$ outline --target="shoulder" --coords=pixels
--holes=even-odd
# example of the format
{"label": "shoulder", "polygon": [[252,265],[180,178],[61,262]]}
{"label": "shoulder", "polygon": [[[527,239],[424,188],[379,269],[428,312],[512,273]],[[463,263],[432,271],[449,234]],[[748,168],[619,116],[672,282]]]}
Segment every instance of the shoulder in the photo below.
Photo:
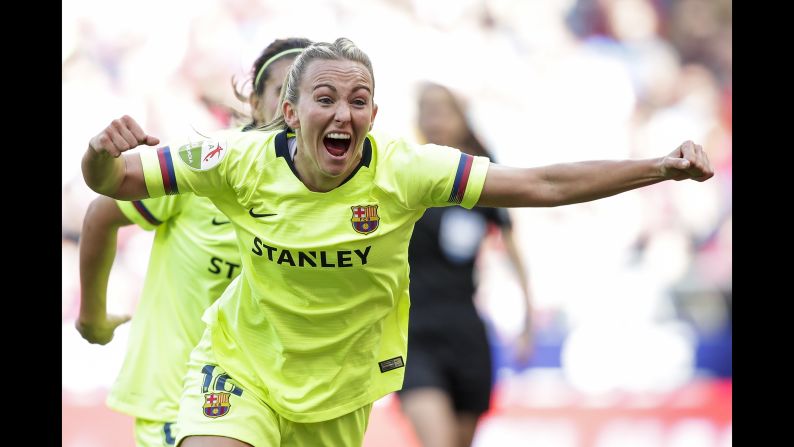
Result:
{"label": "shoulder", "polygon": [[461,158],[461,151],[452,147],[429,144],[422,144],[402,138],[383,138],[378,141],[376,155],[379,162],[379,168],[393,169],[407,174],[411,177],[421,174],[433,173],[437,174],[455,167]]}
{"label": "shoulder", "polygon": [[229,131],[225,134],[225,138],[230,149],[230,153],[242,158],[250,157],[259,158],[265,153],[269,153],[273,156],[273,149],[276,137],[283,132],[278,130],[270,131],[254,130],[245,131]]}
{"label": "shoulder", "polygon": [[387,161],[392,162],[396,161],[405,162],[412,159],[419,159],[430,153],[433,149],[441,147],[427,144],[420,144],[403,137],[395,136],[379,132],[370,132],[368,136],[372,144],[373,151],[373,155],[377,161]]}

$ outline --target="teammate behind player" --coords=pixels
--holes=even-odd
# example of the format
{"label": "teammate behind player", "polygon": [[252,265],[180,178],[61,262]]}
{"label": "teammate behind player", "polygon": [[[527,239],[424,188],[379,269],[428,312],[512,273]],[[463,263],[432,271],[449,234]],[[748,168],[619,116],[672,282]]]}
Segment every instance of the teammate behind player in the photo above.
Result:
{"label": "teammate behind player", "polygon": [[[118,228],[134,223],[147,230],[156,230],[141,297],[132,325],[124,363],[107,399],[107,405],[114,410],[134,416],[136,445],[141,447],[174,445],[177,428],[174,424],[190,351],[198,342],[205,326],[201,319],[202,312],[219,297],[230,282],[241,270],[240,256],[231,222],[205,197],[185,194],[127,202],[100,196],[92,202],[85,216],[80,242],[81,305],[76,327],[83,337],[91,343],[106,344],[112,339],[117,326],[129,320],[129,316],[108,315],[106,311],[106,294],[109,275],[115,257]],[[251,104],[252,122],[245,127],[249,129],[273,119],[283,81],[294,58],[312,42],[303,38],[277,39],[266,47],[252,66],[252,92],[247,98],[235,87],[235,94]],[[213,158],[222,156],[222,148],[218,147],[202,156],[202,162],[211,162]]]}

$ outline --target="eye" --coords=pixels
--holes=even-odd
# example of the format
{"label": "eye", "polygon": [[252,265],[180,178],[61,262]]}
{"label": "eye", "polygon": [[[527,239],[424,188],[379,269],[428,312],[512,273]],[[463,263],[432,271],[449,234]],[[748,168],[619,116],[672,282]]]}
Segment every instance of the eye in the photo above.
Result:
{"label": "eye", "polygon": [[354,99],[353,102],[354,105],[359,106],[365,106],[367,105],[367,101],[364,99]]}
{"label": "eye", "polygon": [[323,104],[329,105],[333,103],[332,99],[329,97],[325,96],[317,99],[317,101]]}

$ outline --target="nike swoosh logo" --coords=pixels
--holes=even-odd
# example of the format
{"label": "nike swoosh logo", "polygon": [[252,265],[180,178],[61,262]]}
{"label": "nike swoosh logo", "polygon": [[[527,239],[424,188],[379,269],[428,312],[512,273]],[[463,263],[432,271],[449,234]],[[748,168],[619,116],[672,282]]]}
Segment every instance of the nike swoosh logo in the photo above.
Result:
{"label": "nike swoosh logo", "polygon": [[212,224],[215,225],[221,225],[230,223],[230,221],[221,221],[219,222],[215,220],[217,219],[213,217]]}
{"label": "nike swoosh logo", "polygon": [[274,213],[260,214],[256,213],[252,210],[254,209],[252,207],[249,211],[249,213],[252,217],[256,218],[273,216],[278,215]]}

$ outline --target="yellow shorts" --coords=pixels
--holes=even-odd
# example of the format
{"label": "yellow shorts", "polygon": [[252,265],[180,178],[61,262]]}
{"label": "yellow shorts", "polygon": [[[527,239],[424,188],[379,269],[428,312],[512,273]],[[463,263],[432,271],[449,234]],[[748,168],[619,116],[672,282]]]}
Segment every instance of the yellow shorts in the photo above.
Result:
{"label": "yellow shorts", "polygon": [[209,328],[205,330],[199,345],[191,353],[185,385],[179,405],[177,446],[188,436],[204,435],[229,437],[249,444],[255,447],[294,446],[352,447],[362,445],[372,406],[371,403],[336,419],[314,423],[298,423],[285,419],[263,401],[244,389],[217,364],[211,348]]}
{"label": "yellow shorts", "polygon": [[175,446],[176,436],[176,424],[171,422],[155,421],[136,418],[134,427],[136,447],[171,447]]}

